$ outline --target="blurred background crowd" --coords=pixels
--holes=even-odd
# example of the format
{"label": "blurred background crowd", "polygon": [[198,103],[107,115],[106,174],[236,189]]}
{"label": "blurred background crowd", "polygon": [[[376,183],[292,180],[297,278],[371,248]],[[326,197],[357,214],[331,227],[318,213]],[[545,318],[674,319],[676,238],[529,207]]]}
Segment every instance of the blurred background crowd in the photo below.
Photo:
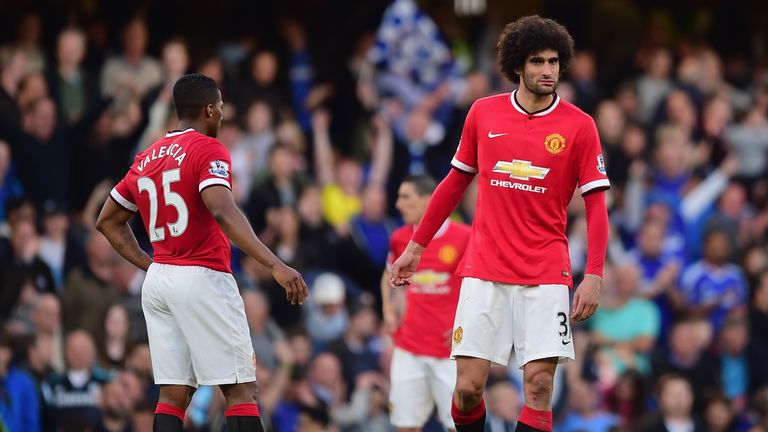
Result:
{"label": "blurred background crowd", "polygon": [[[388,234],[401,223],[394,205],[398,183],[407,174],[428,173],[440,180],[447,172],[468,107],[478,97],[514,89],[497,71],[494,43],[504,23],[535,12],[566,24],[576,40],[577,55],[561,81],[557,94],[595,117],[610,179],[609,206],[612,230],[601,305],[596,315],[575,331],[577,361],[559,369],[554,400],[556,431],[768,431],[768,7],[761,1],[550,0],[509,2],[488,0],[259,1],[66,2],[50,1],[2,3],[0,42],[0,431],[148,431],[157,399],[140,302],[143,273],[120,258],[93,226],[99,208],[138,152],[177,126],[170,88],[183,73],[198,71],[214,78],[222,89],[225,116],[219,138],[232,152],[236,197],[262,240],[286,262],[302,271],[311,287],[311,302],[292,307],[264,267],[235,250],[232,268],[241,287],[257,359],[261,410],[268,431],[389,431],[387,398],[391,340],[381,321],[379,285],[388,250]],[[512,431],[521,402],[519,370],[495,368],[487,390],[488,432]],[[216,388],[200,387],[186,415],[189,431],[222,430],[224,400]],[[586,232],[582,198],[573,197],[568,230],[574,274],[585,268]],[[475,197],[472,187],[453,217],[471,224]],[[151,249],[139,217],[133,226],[143,248]]]}

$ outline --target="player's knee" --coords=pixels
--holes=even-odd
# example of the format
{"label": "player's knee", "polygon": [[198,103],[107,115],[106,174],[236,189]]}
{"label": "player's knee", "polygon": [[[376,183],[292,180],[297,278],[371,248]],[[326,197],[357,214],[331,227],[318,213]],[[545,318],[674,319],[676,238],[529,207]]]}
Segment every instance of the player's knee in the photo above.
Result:
{"label": "player's knee", "polygon": [[484,386],[485,383],[478,379],[468,376],[459,376],[456,383],[455,392],[461,400],[474,399],[482,397]]}
{"label": "player's knee", "polygon": [[553,386],[553,374],[549,371],[541,371],[531,375],[525,383],[526,384],[525,389],[526,397],[532,397],[536,399],[543,397],[547,398],[551,395]]}

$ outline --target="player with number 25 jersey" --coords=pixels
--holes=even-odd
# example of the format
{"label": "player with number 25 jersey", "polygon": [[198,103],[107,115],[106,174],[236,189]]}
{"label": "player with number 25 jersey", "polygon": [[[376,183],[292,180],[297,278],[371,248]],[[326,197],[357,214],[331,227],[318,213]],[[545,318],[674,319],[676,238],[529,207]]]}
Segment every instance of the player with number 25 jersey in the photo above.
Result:
{"label": "player with number 25 jersey", "polygon": [[111,192],[111,198],[126,209],[134,212],[139,210],[154,249],[153,261],[164,264],[204,266],[222,272],[230,272],[230,249],[229,240],[221,230],[203,202],[200,194],[205,188],[220,184],[232,190],[230,170],[231,162],[227,149],[219,141],[191,129],[167,133],[164,139],[159,140],[137,156],[128,173]]}

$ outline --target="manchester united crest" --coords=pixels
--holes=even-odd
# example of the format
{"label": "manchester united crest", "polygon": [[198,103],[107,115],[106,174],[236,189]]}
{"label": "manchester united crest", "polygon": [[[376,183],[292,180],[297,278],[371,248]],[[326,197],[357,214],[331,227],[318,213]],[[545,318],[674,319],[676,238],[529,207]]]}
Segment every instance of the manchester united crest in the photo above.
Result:
{"label": "manchester united crest", "polygon": [[450,245],[444,245],[438,252],[438,257],[444,264],[449,265],[455,262],[458,257],[458,251],[454,246]]}
{"label": "manchester united crest", "polygon": [[544,145],[547,151],[555,155],[560,153],[565,150],[566,146],[566,139],[562,135],[557,133],[554,133],[549,135],[545,138]]}
{"label": "manchester united crest", "polygon": [[462,327],[457,327],[459,328],[456,328],[453,334],[453,340],[455,344],[456,344],[460,343],[463,337],[463,331]]}

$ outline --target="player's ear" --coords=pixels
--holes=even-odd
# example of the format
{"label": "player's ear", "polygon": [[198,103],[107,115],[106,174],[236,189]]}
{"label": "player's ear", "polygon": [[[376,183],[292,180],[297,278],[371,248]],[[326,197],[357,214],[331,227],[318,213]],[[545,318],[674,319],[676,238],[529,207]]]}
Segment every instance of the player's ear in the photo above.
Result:
{"label": "player's ear", "polygon": [[213,105],[211,104],[207,104],[205,107],[205,112],[206,118],[209,118],[213,116],[213,110],[214,112]]}

